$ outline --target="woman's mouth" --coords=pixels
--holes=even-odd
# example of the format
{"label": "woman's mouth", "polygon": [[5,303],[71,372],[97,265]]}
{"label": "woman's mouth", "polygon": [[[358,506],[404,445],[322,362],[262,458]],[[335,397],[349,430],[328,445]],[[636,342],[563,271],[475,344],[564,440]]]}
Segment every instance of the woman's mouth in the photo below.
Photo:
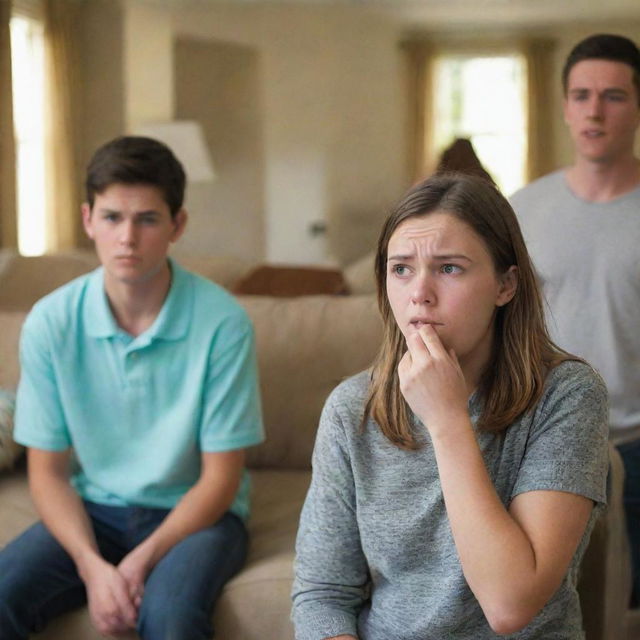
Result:
{"label": "woman's mouth", "polygon": [[439,326],[443,326],[444,323],[439,322],[430,320],[422,319],[412,319],[409,324],[413,326],[417,329],[425,325],[431,325],[435,327]]}

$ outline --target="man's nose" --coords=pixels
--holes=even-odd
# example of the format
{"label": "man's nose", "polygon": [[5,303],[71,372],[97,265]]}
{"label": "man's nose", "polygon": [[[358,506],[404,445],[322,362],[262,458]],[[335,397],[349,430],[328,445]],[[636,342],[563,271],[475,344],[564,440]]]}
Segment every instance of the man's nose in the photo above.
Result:
{"label": "man's nose", "polygon": [[588,103],[588,113],[589,117],[599,120],[602,119],[603,113],[603,101],[604,99],[596,94],[594,94],[589,98]]}
{"label": "man's nose", "polygon": [[134,222],[126,220],[128,221],[124,221],[121,228],[120,239],[121,244],[127,246],[131,246],[135,244],[136,240],[136,230]]}

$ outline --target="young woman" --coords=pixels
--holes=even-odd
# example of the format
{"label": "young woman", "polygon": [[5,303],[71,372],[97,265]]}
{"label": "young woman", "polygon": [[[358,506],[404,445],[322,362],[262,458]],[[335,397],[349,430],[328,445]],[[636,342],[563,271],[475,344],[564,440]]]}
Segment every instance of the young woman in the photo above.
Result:
{"label": "young woman", "polygon": [[577,569],[600,506],[605,502],[607,463],[607,396],[602,381],[587,364],[560,350],[550,341],[544,325],[542,303],[526,249],[512,208],[493,186],[481,179],[453,174],[431,178],[411,189],[387,221],[380,236],[376,260],[379,305],[385,328],[383,343],[373,369],[348,379],[334,390],[323,411],[313,458],[313,478],[302,514],[298,536],[293,616],[298,640],[350,639],[371,640],[481,640],[509,634],[518,638],[569,640],[584,638],[576,586]]}

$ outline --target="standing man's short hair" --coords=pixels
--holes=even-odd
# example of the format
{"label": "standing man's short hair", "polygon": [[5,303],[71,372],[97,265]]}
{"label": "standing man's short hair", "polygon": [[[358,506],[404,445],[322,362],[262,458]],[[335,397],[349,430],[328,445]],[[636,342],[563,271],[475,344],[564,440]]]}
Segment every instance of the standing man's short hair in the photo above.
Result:
{"label": "standing man's short hair", "polygon": [[562,72],[562,81],[565,95],[568,87],[568,80],[571,69],[578,63],[584,60],[598,59],[624,63],[630,66],[633,72],[633,82],[637,92],[638,101],[640,104],[640,51],[634,42],[626,37],[610,34],[595,34],[579,42],[572,50],[566,60]]}
{"label": "standing man's short hair", "polygon": [[116,183],[129,184],[144,184],[154,186],[160,189],[173,218],[183,206],[186,178],[182,165],[168,146],[154,139],[140,136],[121,136],[105,144],[96,151],[87,168],[86,185],[86,195],[88,204],[92,209],[96,193],[100,194],[111,185]]}

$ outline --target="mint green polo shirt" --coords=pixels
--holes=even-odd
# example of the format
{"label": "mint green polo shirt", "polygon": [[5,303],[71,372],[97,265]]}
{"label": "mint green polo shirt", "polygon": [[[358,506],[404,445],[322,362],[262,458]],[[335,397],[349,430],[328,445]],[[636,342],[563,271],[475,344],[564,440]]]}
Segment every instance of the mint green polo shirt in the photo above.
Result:
{"label": "mint green polo shirt", "polygon": [[[105,295],[102,267],[71,282],[39,301],[25,320],[20,341],[21,377],[17,393],[14,439],[26,446],[59,452],[72,446],[78,464],[71,481],[81,496],[88,500],[107,505],[172,508],[199,478],[201,469],[201,452],[219,452],[244,448],[261,442],[263,437],[253,330],[246,313],[229,293],[210,281],[184,270],[171,260],[172,285],[153,326],[135,338],[118,328]],[[231,510],[244,519],[249,514],[249,484],[246,469]]]}

